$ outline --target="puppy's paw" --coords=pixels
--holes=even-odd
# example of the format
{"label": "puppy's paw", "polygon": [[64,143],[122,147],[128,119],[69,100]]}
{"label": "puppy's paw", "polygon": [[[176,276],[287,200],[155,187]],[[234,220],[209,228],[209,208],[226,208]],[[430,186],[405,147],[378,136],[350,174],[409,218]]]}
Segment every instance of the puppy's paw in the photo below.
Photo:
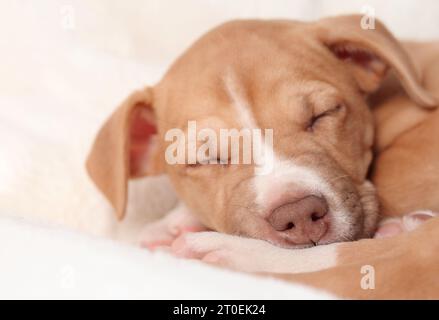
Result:
{"label": "puppy's paw", "polygon": [[320,270],[334,266],[336,262],[336,248],[339,244],[320,246],[304,249],[287,249],[275,246],[268,242],[256,239],[246,238],[213,232],[202,232],[198,233],[188,233],[183,235],[176,239],[172,245],[172,251],[178,256],[193,259],[198,259],[211,264],[232,269],[239,271],[250,272],[293,273],[311,272]]}
{"label": "puppy's paw", "polygon": [[190,214],[184,206],[179,206],[166,216],[160,220],[146,225],[140,233],[139,242],[142,247],[152,250],[159,248],[165,248],[170,247],[173,241],[182,234],[189,232],[194,232],[205,231],[206,229],[197,219]]}
{"label": "puppy's paw", "polygon": [[257,257],[264,256],[263,261],[270,260],[270,253],[279,249],[265,241],[240,237],[214,232],[200,232],[198,233],[186,233],[175,240],[172,245],[172,251],[176,256],[192,259],[197,259],[212,264],[236,270],[250,272],[260,271],[266,268]]}
{"label": "puppy's paw", "polygon": [[383,238],[395,236],[403,232],[411,231],[417,228],[423,223],[428,220],[439,215],[437,213],[429,211],[416,211],[405,215],[401,217],[394,217],[385,219],[381,221],[375,234],[374,238]]}
{"label": "puppy's paw", "polygon": [[241,238],[216,232],[201,232],[199,233],[186,233],[176,239],[172,245],[172,250],[177,256],[192,259],[209,260],[209,257],[215,256],[217,253],[225,251],[230,251],[234,243],[238,243]]}
{"label": "puppy's paw", "polygon": [[204,228],[200,226],[194,226],[182,225],[177,222],[167,221],[160,220],[146,225],[141,232],[139,241],[141,246],[152,250],[156,249],[160,247],[169,247],[175,239],[185,232],[195,232],[204,230]]}
{"label": "puppy's paw", "polygon": [[410,213],[402,217],[402,223],[404,227],[405,231],[411,231],[415,229],[425,222],[426,221],[439,215],[439,213],[434,212],[430,211],[417,211]]}
{"label": "puppy's paw", "polygon": [[402,218],[397,217],[395,218],[386,218],[382,220],[379,224],[376,232],[375,233],[374,238],[378,239],[381,238],[386,238],[395,236],[405,231],[404,230],[402,223]]}

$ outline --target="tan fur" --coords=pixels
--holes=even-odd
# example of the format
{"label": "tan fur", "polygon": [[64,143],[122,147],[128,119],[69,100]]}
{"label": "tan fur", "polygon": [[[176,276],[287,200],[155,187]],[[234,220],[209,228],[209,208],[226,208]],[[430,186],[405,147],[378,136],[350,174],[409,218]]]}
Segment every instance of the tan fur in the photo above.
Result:
{"label": "tan fur", "polygon": [[[402,234],[393,238],[366,240],[342,244],[339,248],[337,266],[318,272],[289,275],[272,275],[283,279],[301,283],[321,288],[345,298],[368,299],[439,299],[439,281],[437,275],[437,267],[439,263],[439,239],[437,235],[439,228],[439,218],[431,220],[415,231]],[[372,266],[375,270],[375,289],[364,290],[361,286],[361,279],[365,275],[361,273],[362,266]]]}
{"label": "tan fur", "polygon": [[[394,77],[390,76],[382,88],[372,100],[375,120],[377,128],[376,159],[372,177],[380,198],[384,215],[401,215],[419,209],[439,210],[438,176],[439,170],[439,125],[439,111],[420,109],[404,92],[395,81]],[[429,90],[433,95],[439,96],[439,43],[408,43],[406,47],[416,65],[422,80],[423,86]]]}
{"label": "tan fur", "polygon": [[[380,198],[382,215],[398,216],[423,208],[435,211],[439,211],[439,151],[439,111],[420,109],[404,92],[391,73],[382,87],[371,99],[377,131],[375,164],[372,173],[373,180]],[[376,299],[439,299],[439,283],[437,275],[439,244],[437,235],[439,231],[439,218],[435,218],[413,232],[402,234],[394,238],[367,240],[343,244],[338,254],[337,266],[327,270],[306,274],[281,276],[282,278],[322,288],[347,298]],[[416,66],[424,87],[434,96],[439,97],[439,43],[406,43],[406,48]],[[376,285],[374,290],[363,290],[360,285],[362,275],[360,271],[363,265],[372,265],[376,271]]]}

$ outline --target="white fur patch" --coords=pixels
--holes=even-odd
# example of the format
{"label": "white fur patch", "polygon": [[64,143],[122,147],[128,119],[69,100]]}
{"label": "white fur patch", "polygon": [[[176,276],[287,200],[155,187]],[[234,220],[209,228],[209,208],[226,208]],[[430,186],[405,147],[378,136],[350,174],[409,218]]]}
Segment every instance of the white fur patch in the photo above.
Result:
{"label": "white fur patch", "polygon": [[273,161],[270,165],[272,168],[271,173],[263,175],[255,174],[253,181],[254,188],[256,196],[256,204],[263,208],[267,208],[275,199],[283,194],[287,193],[290,188],[297,188],[310,194],[318,196],[323,196],[328,202],[334,221],[333,225],[334,231],[340,238],[349,237],[347,233],[350,223],[348,214],[341,201],[337,195],[325,180],[315,171],[306,167],[295,164],[293,160],[282,159],[273,153]]}
{"label": "white fur patch", "polygon": [[203,232],[199,233],[191,233],[185,234],[179,243],[180,245],[173,248],[176,253],[182,256],[186,255],[190,256],[194,255],[204,261],[229,267],[237,270],[249,272],[292,273],[312,272],[317,271],[335,266],[337,261],[337,248],[339,244],[334,244],[303,249],[294,250],[277,247],[265,241],[261,240],[240,237],[214,232]]}
{"label": "white fur patch", "polygon": [[250,106],[245,96],[244,90],[238,81],[234,72],[230,69],[228,69],[225,75],[224,80],[225,87],[230,98],[233,106],[235,110],[236,114],[240,121],[240,124],[245,128],[250,128],[248,129],[256,128],[256,122],[252,114]]}

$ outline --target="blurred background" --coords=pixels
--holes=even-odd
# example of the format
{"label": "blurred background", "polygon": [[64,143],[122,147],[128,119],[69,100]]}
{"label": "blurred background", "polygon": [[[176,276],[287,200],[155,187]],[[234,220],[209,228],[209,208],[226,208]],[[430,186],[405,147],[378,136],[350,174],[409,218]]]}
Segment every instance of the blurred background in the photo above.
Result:
{"label": "blurred background", "polygon": [[[253,18],[279,18],[313,20],[323,16],[350,13],[364,13],[373,14],[384,22],[396,36],[411,39],[439,39],[439,2],[435,0],[372,0],[368,1],[356,0],[345,1],[333,0],[190,0],[182,1],[160,0],[38,0],[0,0],[0,214],[36,218],[59,223],[96,234],[115,235],[116,223],[107,204],[85,175],[83,163],[96,131],[116,106],[134,89],[157,82],[175,58],[198,37],[214,26],[230,19]],[[137,214],[129,212],[126,224],[132,226],[141,226],[146,217],[159,215],[174,205],[175,201],[166,182],[132,182],[143,185],[130,193],[130,198],[144,207],[144,212]]]}
{"label": "blurred background", "polygon": [[[35,88],[35,74],[30,76],[29,71],[38,71],[40,85],[52,77],[58,77],[66,80],[79,73],[88,75],[81,81],[83,90],[105,89],[109,83],[122,80],[130,86],[146,80],[157,81],[170,63],[200,35],[218,24],[231,19],[254,18],[279,18],[313,20],[323,16],[350,13],[374,12],[398,37],[417,39],[439,39],[439,3],[434,0],[372,0],[368,1],[358,0],[343,1],[335,0],[188,0],[184,1],[166,0],[95,0],[91,1],[83,0],[0,0],[0,22],[1,68],[0,89],[2,94],[13,93],[21,89],[28,93]],[[111,70],[106,69],[108,61],[104,61],[105,53],[112,64]],[[101,61],[94,61],[89,54],[101,55]],[[99,81],[100,87],[95,85],[89,86],[89,82],[95,83]],[[130,71],[143,68],[142,72],[136,73]]]}

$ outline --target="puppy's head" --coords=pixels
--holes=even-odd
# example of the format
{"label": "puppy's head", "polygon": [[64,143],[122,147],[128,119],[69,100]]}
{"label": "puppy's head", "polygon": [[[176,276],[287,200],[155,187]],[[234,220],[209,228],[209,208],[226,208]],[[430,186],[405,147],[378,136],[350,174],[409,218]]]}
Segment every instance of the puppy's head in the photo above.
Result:
{"label": "puppy's head", "polygon": [[[263,239],[285,247],[321,244],[370,236],[374,230],[377,217],[377,205],[373,188],[365,179],[372,159],[373,131],[372,117],[366,102],[367,95],[378,89],[387,70],[392,69],[411,98],[421,106],[432,107],[436,103],[420,85],[413,65],[400,45],[379,21],[373,30],[362,30],[359,16],[348,16],[321,20],[315,23],[303,23],[287,21],[237,21],[220,26],[197,41],[171,68],[158,85],[134,93],[120,106],[99,132],[88,161],[89,174],[114,206],[119,217],[123,218],[126,202],[127,182],[130,177],[165,173],[170,176],[180,197],[205,225],[218,231]],[[225,154],[219,151],[225,142],[220,132],[225,129],[238,131],[238,148],[234,151],[227,144]],[[169,159],[174,152],[183,152],[183,163]],[[250,147],[253,162],[242,161]],[[173,140],[169,138],[176,132],[183,133],[183,139]],[[258,149],[263,161],[256,161]],[[191,158],[190,152],[195,150],[196,156]]]}

